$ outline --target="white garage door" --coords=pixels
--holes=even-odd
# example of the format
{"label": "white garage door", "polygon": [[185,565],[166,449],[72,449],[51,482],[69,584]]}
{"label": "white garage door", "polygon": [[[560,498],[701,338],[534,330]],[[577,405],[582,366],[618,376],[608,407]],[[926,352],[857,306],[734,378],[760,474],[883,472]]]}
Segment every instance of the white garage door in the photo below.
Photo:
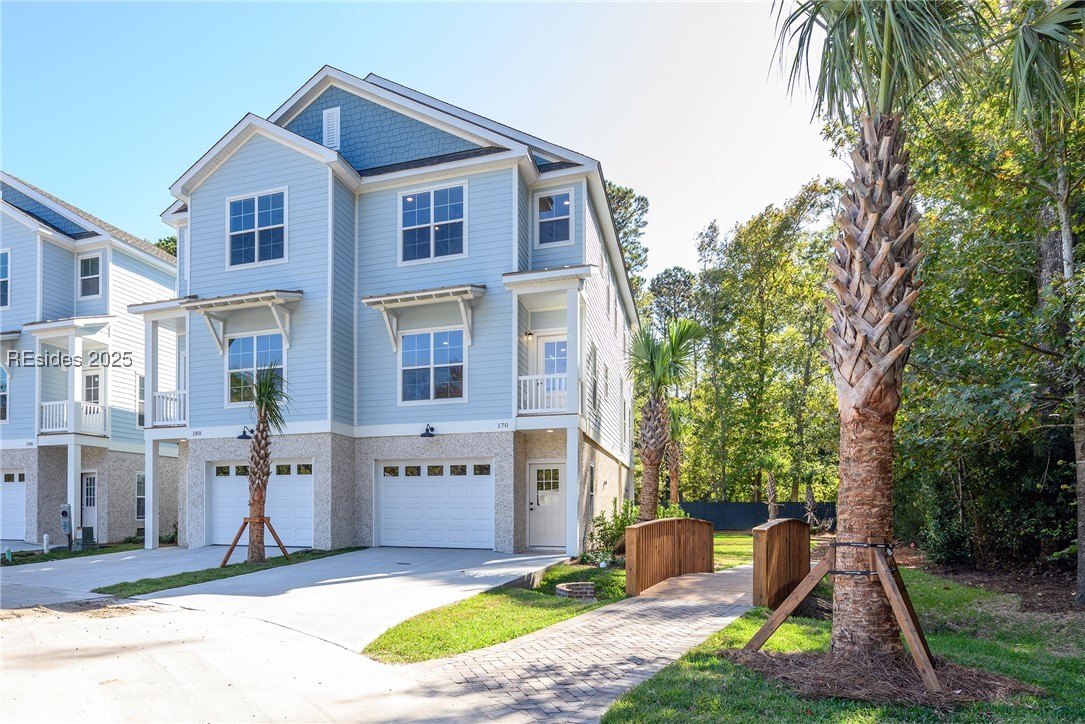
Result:
{"label": "white garage door", "polygon": [[415,460],[411,461],[382,461],[377,463],[379,546],[470,548],[492,549],[494,545],[494,487],[491,460]]}
{"label": "white garage door", "polygon": [[15,540],[24,540],[26,532],[25,527],[26,520],[25,495],[26,490],[25,477],[25,472],[4,470],[0,479],[0,539]]}
{"label": "white garage door", "polygon": [[[313,543],[313,465],[311,460],[273,461],[264,512],[285,545],[292,547],[310,547]],[[210,486],[211,544],[230,545],[243,520],[249,513],[248,464],[240,461],[220,461],[212,464]],[[270,532],[265,532],[265,545],[276,545]],[[238,545],[247,545],[248,529]]]}

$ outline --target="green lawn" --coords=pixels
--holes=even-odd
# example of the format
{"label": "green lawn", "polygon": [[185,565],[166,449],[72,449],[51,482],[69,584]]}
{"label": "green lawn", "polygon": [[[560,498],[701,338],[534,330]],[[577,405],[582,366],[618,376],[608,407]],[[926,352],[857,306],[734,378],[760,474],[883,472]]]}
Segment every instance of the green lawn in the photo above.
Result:
{"label": "green lawn", "polygon": [[[420,614],[390,629],[365,648],[364,653],[377,660],[388,663],[409,663],[445,657],[486,647],[519,637],[606,604],[625,598],[625,570],[618,568],[600,569],[596,567],[575,565],[559,565],[549,570],[535,591],[502,586],[459,602]],[[597,602],[589,603],[557,598],[554,594],[557,583],[589,580],[595,582]]]}
{"label": "green lawn", "polygon": [[753,550],[752,535],[743,533],[714,533],[714,550],[715,570],[720,571],[753,561]]}
{"label": "green lawn", "polygon": [[269,569],[323,558],[364,549],[362,546],[329,551],[321,550],[308,550],[292,553],[289,560],[280,555],[270,558],[263,564],[250,564],[246,562],[231,564],[223,568],[213,568],[176,574],[162,577],[141,579],[134,582],[124,582],[94,589],[93,592],[125,598],[221,579],[247,574]]}
{"label": "green lawn", "polygon": [[[1051,697],[1020,696],[1011,703],[969,705],[950,715],[951,721],[1085,721],[1085,630],[1080,613],[1055,615],[1020,611],[1016,597],[958,585],[923,572],[903,570],[909,590],[921,617],[933,651],[962,665],[982,668],[1018,678],[1048,691]],[[755,609],[617,701],[603,718],[604,722],[759,722],[807,719],[855,722],[908,721],[943,721],[935,712],[926,708],[836,700],[802,700],[783,686],[715,655],[719,648],[738,648],[748,641],[768,616],[767,609]],[[827,651],[832,622],[792,618],[770,640],[764,649],[779,651]]]}
{"label": "green lawn", "polygon": [[102,545],[92,549],[80,550],[69,550],[65,547],[61,548],[53,547],[49,554],[44,554],[40,551],[12,551],[12,562],[7,561],[6,556],[0,556],[0,565],[23,565],[81,557],[110,554],[143,549],[143,543],[120,543]]}

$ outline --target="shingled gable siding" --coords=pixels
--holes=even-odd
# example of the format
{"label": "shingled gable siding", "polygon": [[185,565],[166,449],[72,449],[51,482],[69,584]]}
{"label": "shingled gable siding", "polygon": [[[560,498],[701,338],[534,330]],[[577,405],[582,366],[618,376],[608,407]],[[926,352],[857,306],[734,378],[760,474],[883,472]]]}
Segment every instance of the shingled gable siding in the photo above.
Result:
{"label": "shingled gable siding", "polygon": [[[327,420],[328,288],[328,166],[261,135],[253,136],[194,191],[190,200],[190,292],[204,298],[274,289],[304,291],[304,298],[297,304],[292,319],[292,346],[287,352],[287,386],[291,398],[287,421]],[[226,272],[226,198],[258,192],[287,188],[287,263],[235,267]],[[224,360],[202,319],[194,314],[190,326],[190,426],[242,425],[251,423],[251,411],[243,406],[223,409],[226,402]],[[230,317],[227,333],[270,330],[275,327],[267,309],[239,312]]]}
{"label": "shingled gable siding", "polygon": [[0,194],[5,201],[37,217],[54,226],[68,236],[85,233],[87,229],[81,227],[65,217],[6,183],[0,183]]}
{"label": "shingled gable siding", "polygon": [[[398,353],[393,352],[381,313],[368,307],[360,308],[358,320],[359,338],[358,400],[359,424],[434,423],[449,420],[507,420],[510,415],[513,384],[511,377],[512,350],[510,340],[512,306],[509,292],[505,290],[500,275],[509,271],[513,204],[509,171],[505,169],[447,181],[447,185],[467,183],[467,257],[398,267],[398,193],[411,187],[374,191],[360,196],[360,293],[362,297],[456,285],[486,284],[486,294],[474,303],[472,345],[467,348],[467,402],[397,406]],[[401,316],[402,329],[458,323],[459,313],[451,304],[424,306]]]}
{"label": "shingled gable siding", "polygon": [[476,144],[370,101],[337,87],[330,87],[286,125],[287,129],[317,143],[323,142],[323,110],[335,107],[340,107],[340,153],[355,168],[360,170],[479,148]]}
{"label": "shingled gable siding", "polygon": [[[584,246],[584,203],[585,189],[582,182],[578,181],[574,183],[534,189],[531,194],[530,218],[532,241],[532,269],[537,270],[585,263]],[[538,196],[550,192],[561,193],[569,189],[573,188],[573,216],[572,220],[573,244],[569,244],[539,247],[534,245],[537,232],[537,218]]]}

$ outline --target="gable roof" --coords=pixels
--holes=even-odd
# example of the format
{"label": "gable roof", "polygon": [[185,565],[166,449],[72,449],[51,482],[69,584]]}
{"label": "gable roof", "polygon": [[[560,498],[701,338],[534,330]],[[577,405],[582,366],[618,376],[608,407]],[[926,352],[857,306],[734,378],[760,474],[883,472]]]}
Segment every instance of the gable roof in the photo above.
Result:
{"label": "gable roof", "polygon": [[73,239],[78,240],[101,235],[107,236],[168,263],[176,265],[176,258],[155,245],[141,239],[19,178],[5,172],[0,172],[0,177],[17,191],[32,198],[35,194],[48,203],[43,205],[47,209],[50,204],[68,213],[60,213],[59,218],[66,218],[78,230],[73,234],[61,227],[56,218],[51,221],[42,218],[40,209],[28,210],[18,203],[19,199],[14,200],[4,199],[20,210],[51,228]]}
{"label": "gable roof", "polygon": [[[259,134],[290,147],[328,165],[352,188],[357,189],[362,178],[338,152],[303,137],[253,114],[249,113],[243,118],[176,181],[170,187],[171,192],[179,201],[184,199],[223,162],[239,149],[254,135]],[[163,215],[180,212],[174,203]]]}

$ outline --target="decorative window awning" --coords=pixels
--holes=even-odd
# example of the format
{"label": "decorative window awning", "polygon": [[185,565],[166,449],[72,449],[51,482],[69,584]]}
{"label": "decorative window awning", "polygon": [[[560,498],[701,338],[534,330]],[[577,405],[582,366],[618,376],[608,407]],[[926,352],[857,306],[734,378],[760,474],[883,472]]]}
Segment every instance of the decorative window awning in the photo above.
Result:
{"label": "decorative window awning", "polygon": [[187,310],[196,312],[202,315],[221,354],[225,354],[226,344],[226,329],[228,316],[233,312],[246,309],[267,307],[283,339],[284,348],[290,349],[290,325],[293,305],[303,297],[303,291],[269,290],[258,292],[202,299],[195,298],[182,302],[180,306]]}
{"label": "decorative window awning", "polygon": [[404,292],[395,294],[361,298],[364,304],[381,312],[389,335],[393,351],[398,351],[398,323],[397,310],[408,307],[445,303],[457,303],[464,327],[464,341],[466,345],[471,345],[472,302],[485,294],[486,285],[465,285]]}

